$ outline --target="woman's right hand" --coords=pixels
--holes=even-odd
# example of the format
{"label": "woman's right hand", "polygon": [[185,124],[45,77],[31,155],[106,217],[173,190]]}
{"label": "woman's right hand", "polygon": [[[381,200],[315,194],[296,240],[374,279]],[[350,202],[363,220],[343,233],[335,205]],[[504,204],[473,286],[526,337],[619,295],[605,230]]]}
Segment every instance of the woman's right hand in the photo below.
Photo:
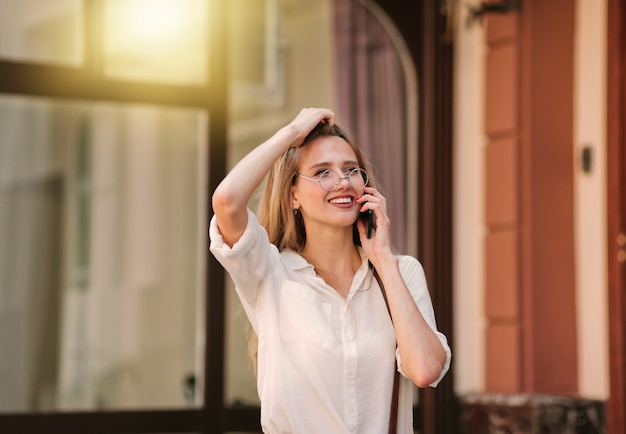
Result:
{"label": "woman's right hand", "polygon": [[320,122],[324,121],[333,126],[335,119],[335,113],[329,109],[325,108],[303,108],[287,127],[292,129],[296,134],[297,139],[293,146],[300,146],[306,137]]}

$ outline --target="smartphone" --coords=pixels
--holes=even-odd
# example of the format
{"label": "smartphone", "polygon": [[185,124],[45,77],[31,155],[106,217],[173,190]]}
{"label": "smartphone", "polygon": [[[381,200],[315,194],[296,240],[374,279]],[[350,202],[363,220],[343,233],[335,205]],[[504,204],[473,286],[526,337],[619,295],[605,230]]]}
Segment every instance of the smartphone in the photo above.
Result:
{"label": "smartphone", "polygon": [[361,213],[360,215],[364,222],[366,223],[367,227],[367,239],[371,238],[373,227],[373,221],[374,217],[373,212],[372,210],[365,210],[367,211]]}

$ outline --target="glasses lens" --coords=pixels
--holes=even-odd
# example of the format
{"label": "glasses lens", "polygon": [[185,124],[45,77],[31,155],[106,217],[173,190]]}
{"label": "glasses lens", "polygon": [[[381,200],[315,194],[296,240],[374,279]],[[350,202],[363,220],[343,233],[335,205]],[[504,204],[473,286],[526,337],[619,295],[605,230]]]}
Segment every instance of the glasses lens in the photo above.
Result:
{"label": "glasses lens", "polygon": [[349,182],[353,189],[363,189],[367,185],[368,181],[368,177],[366,173],[363,169],[358,168],[351,171],[349,175]]}
{"label": "glasses lens", "polygon": [[334,191],[337,186],[339,179],[338,175],[332,171],[326,170],[320,175],[319,180],[321,186],[324,190],[329,191]]}

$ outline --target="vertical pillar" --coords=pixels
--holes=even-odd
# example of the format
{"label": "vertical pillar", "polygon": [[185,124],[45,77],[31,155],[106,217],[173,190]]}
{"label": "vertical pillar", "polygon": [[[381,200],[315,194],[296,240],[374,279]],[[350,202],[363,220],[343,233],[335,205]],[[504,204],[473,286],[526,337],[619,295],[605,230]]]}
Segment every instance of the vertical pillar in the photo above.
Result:
{"label": "vertical pillar", "polygon": [[519,206],[520,191],[519,174],[520,107],[519,76],[519,14],[514,12],[499,16],[490,16],[487,21],[486,41],[488,46],[486,64],[486,97],[485,130],[487,142],[485,149],[485,196],[486,200],[485,219],[486,231],[485,246],[485,263],[486,369],[486,388],[487,392],[508,393],[520,392],[522,384],[522,332],[520,248],[521,216]]}
{"label": "vertical pillar", "polygon": [[487,25],[486,145],[486,198],[485,221],[487,232],[485,240],[486,276],[486,392],[572,395],[577,392],[577,367],[574,264],[573,185],[573,72],[575,4],[567,0],[524,0],[519,12],[490,16]]}

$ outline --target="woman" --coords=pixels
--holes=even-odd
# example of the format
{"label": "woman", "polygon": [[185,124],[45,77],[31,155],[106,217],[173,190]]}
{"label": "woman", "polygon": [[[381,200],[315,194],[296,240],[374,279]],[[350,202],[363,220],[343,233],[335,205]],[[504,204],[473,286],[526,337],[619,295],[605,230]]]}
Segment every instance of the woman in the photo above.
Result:
{"label": "woman", "polygon": [[[212,200],[214,215],[210,226],[211,251],[230,274],[258,340],[257,384],[261,402],[261,422],[264,433],[387,433],[396,365],[401,374],[397,422],[399,433],[412,433],[412,382],[420,387],[436,386],[449,367],[451,354],[445,336],[437,331],[433,310],[422,267],[415,258],[394,254],[390,242],[386,200],[376,188],[369,165],[351,137],[336,125],[334,112],[323,108],[306,108],[294,120],[252,151],[239,162],[215,190]],[[267,179],[261,204],[259,220],[247,207],[249,199],[267,175]],[[373,211],[376,223],[369,239],[367,224],[359,215]],[[373,272],[374,268],[385,289],[389,310]]]}

